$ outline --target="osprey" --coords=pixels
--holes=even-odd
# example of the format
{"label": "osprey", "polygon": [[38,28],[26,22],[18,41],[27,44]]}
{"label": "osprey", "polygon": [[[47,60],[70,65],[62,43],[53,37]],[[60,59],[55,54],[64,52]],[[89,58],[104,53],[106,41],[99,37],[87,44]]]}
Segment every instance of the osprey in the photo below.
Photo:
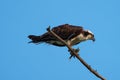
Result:
{"label": "osprey", "polygon": [[[56,27],[52,28],[52,31],[55,33],[64,40],[71,46],[75,45],[79,43],[87,40],[91,40],[95,41],[94,35],[91,31],[87,30],[84,30],[83,27],[79,26],[72,25],[66,24],[62,24],[64,25],[60,25]],[[33,41],[28,42],[31,43],[42,43],[43,42],[53,45],[61,47],[66,45],[64,44],[55,37],[49,32],[47,32],[42,35],[38,36],[32,35],[30,35],[27,37]]]}

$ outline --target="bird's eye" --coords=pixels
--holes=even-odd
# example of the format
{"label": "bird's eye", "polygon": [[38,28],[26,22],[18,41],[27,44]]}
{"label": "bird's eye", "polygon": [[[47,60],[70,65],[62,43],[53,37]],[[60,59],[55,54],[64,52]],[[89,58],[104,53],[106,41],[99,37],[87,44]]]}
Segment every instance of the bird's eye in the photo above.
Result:
{"label": "bird's eye", "polygon": [[84,32],[84,36],[87,36],[89,33],[88,32]]}

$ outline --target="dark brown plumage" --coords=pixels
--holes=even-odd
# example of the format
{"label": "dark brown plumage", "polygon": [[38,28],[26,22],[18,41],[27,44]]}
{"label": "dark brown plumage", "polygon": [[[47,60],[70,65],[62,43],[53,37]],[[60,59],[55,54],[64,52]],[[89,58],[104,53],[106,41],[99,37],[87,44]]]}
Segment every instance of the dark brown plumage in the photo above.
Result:
{"label": "dark brown plumage", "polygon": [[[84,31],[82,27],[80,26],[71,25],[67,24],[62,24],[64,25],[60,25],[58,26],[53,28],[52,31],[55,33],[64,40],[67,41],[71,41],[71,40],[75,41],[76,40],[72,40],[76,37],[76,38],[78,37],[76,36],[81,37],[77,35],[84,34],[82,35],[86,36],[91,33],[87,32],[89,31]],[[30,43],[38,43],[45,42],[53,45],[60,46],[66,46],[62,43],[51,34],[48,32],[47,32],[42,35],[41,36],[29,35],[28,38],[32,40]],[[78,44],[78,43],[82,41],[76,41],[78,42],[74,42],[72,45]],[[93,35],[92,33],[91,35]]]}

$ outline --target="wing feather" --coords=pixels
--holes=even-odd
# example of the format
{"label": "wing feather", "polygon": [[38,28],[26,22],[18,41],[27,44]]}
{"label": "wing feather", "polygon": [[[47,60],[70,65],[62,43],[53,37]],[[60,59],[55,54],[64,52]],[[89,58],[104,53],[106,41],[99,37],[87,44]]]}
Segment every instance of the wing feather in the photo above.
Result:
{"label": "wing feather", "polygon": [[[80,26],[71,25],[67,24],[63,24],[65,25],[61,25],[53,28],[52,31],[54,32],[63,39],[66,40],[71,39],[75,37],[81,33],[83,32],[83,28]],[[48,32],[46,33],[41,36],[41,40],[44,41],[58,40]]]}

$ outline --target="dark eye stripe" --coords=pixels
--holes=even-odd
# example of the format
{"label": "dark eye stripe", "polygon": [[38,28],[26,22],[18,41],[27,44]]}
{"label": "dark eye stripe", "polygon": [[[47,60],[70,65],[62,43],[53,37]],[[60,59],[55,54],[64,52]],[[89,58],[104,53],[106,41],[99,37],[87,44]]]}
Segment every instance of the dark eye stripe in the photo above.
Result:
{"label": "dark eye stripe", "polygon": [[84,36],[87,36],[89,33],[88,32],[84,32]]}

